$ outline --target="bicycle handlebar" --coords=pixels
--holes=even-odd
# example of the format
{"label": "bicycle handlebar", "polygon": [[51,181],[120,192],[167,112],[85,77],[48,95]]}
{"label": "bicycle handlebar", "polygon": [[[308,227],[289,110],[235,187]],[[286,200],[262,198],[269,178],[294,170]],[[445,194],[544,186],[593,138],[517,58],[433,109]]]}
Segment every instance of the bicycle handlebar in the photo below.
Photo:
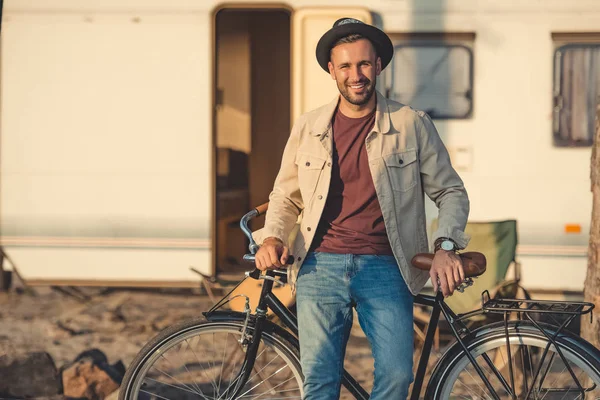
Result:
{"label": "bicycle handlebar", "polygon": [[265,214],[268,209],[269,203],[270,202],[266,202],[266,203],[260,205],[256,207],[255,208],[258,214],[256,215],[259,216]]}
{"label": "bicycle handlebar", "polygon": [[[255,263],[255,255],[260,246],[254,241],[251,231],[248,226],[248,222],[252,219],[265,214],[268,209],[269,203],[267,202],[256,207],[241,218],[240,225],[242,231],[249,240],[249,246],[250,254],[243,255],[243,260],[250,263]],[[256,268],[254,270],[246,273],[247,276],[255,279],[259,279],[262,271]],[[285,265],[290,265],[294,262],[294,258],[291,254],[286,261]],[[270,270],[275,274],[284,275],[288,273],[284,270]]]}
{"label": "bicycle handlebar", "polygon": [[240,227],[243,232],[249,241],[249,249],[251,254],[255,254],[259,247],[254,240],[252,236],[252,233],[248,226],[248,222],[252,219],[258,216],[262,215],[267,211],[269,202],[267,202],[255,208],[243,216],[240,221]]}

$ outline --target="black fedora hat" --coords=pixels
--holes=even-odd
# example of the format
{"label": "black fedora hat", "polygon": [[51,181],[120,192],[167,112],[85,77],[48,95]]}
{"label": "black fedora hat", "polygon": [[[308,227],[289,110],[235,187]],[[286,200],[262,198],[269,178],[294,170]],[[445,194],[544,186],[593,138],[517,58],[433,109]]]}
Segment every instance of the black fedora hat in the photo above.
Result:
{"label": "black fedora hat", "polygon": [[332,28],[323,35],[319,41],[316,48],[316,57],[319,64],[326,72],[329,72],[328,63],[330,60],[330,51],[334,44],[340,39],[351,34],[359,34],[371,41],[375,48],[379,57],[381,58],[382,70],[388,65],[392,58],[394,50],[392,43],[387,34],[375,27],[353,18],[342,18],[335,21]]}

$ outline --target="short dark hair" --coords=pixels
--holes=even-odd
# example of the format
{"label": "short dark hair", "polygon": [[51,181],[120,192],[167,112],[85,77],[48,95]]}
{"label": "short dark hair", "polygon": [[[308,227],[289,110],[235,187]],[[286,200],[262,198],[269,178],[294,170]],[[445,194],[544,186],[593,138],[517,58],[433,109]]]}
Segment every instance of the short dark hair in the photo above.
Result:
{"label": "short dark hair", "polygon": [[377,50],[374,44],[366,37],[360,34],[351,34],[337,40],[332,46],[330,50],[330,59],[331,57],[331,52],[335,47],[343,44],[352,43],[362,39],[368,40],[371,44],[375,52],[377,58],[378,57]]}

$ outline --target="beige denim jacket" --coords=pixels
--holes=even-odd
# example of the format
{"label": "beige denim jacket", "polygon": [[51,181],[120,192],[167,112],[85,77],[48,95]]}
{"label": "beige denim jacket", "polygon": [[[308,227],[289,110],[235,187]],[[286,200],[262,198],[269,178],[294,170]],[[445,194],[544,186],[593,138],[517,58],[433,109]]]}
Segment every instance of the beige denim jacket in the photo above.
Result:
{"label": "beige denim jacket", "polygon": [[[439,209],[438,228],[431,240],[441,237],[451,237],[462,249],[468,245],[469,237],[464,233],[469,211],[469,200],[462,181],[452,166],[446,149],[428,115],[386,98],[377,91],[377,107],[374,127],[365,140],[370,169],[390,243],[401,273],[412,293],[417,294],[429,278],[429,274],[412,267],[410,261],[415,254],[429,251],[424,204],[424,192],[432,199]],[[260,244],[265,237],[278,237],[289,247],[296,260],[288,269],[288,280],[294,290],[297,275],[312,241],[326,201],[330,184],[332,155],[332,117],[339,100],[339,95],[330,103],[299,117],[292,130],[283,154],[281,167],[269,198],[270,202],[264,228],[254,233],[255,240]],[[287,242],[301,214],[301,222],[292,244]]]}

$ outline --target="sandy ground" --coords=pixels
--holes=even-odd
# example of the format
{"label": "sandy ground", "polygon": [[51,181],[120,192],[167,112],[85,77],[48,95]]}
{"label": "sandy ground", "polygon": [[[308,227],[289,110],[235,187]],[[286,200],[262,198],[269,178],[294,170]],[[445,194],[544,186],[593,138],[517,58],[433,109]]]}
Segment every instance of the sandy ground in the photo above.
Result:
{"label": "sandy ground", "polygon": [[[53,357],[57,368],[71,362],[77,355],[86,350],[97,348],[106,354],[111,364],[121,360],[127,367],[146,342],[168,325],[186,318],[199,316],[212,305],[210,299],[198,291],[184,290],[80,288],[79,298],[50,287],[38,287],[24,290],[18,287],[7,293],[0,293],[0,354],[21,354],[36,351],[46,351]],[[347,350],[346,364],[349,371],[367,390],[371,389],[373,364],[368,343],[360,331],[353,331]],[[344,394],[341,398],[351,398]]]}

